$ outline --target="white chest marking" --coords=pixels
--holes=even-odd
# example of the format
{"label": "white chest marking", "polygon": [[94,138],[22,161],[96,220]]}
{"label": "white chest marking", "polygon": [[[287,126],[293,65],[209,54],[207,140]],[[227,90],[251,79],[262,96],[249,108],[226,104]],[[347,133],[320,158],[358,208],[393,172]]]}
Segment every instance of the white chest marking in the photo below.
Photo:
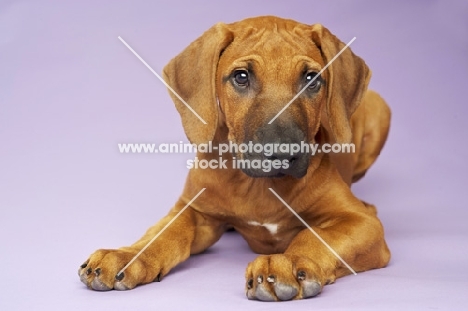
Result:
{"label": "white chest marking", "polygon": [[266,228],[272,235],[276,234],[278,229],[278,224],[264,223],[262,224],[258,222],[254,221],[249,221],[248,223],[249,225],[258,226],[262,226]]}

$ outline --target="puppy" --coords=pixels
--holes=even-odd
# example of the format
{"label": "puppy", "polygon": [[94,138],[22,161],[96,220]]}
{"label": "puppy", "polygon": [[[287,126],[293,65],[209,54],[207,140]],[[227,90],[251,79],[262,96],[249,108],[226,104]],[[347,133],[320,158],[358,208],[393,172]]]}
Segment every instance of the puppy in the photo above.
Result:
{"label": "puppy", "polygon": [[[132,245],[114,250],[101,249],[93,253],[79,269],[80,278],[89,288],[102,291],[111,289],[124,290],[162,279],[170,270],[193,254],[202,252],[215,243],[227,229],[234,228],[246,240],[253,251],[262,254],[246,267],[246,298],[267,301],[280,301],[313,297],[320,293],[324,286],[345,275],[386,266],[391,256],[385,241],[383,228],[377,216],[375,207],[356,198],[350,190],[350,185],[364,176],[381,151],[389,130],[390,110],[382,98],[376,93],[367,89],[371,73],[364,61],[347,48],[331,63],[332,59],[346,46],[327,29],[318,23],[312,26],[276,17],[269,16],[252,18],[231,24],[216,24],[173,59],[164,69],[164,78],[177,94],[169,92],[181,117],[185,133],[192,144],[212,144],[214,149],[226,144],[271,146],[313,144],[322,148],[326,146],[354,146],[354,153],[296,151],[277,149],[267,153],[236,150],[219,156],[218,152],[197,152],[197,160],[222,161],[226,164],[224,168],[190,169],[181,197],[166,216],[149,229],[143,237]],[[237,162],[263,164],[236,166]]]}

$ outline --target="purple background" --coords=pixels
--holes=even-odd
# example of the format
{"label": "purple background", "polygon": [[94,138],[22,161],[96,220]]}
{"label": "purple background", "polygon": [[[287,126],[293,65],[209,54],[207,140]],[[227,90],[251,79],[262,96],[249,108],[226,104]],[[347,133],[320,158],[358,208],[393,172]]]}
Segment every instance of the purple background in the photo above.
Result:
{"label": "purple background", "polygon": [[[466,1],[280,1],[171,1],[78,1],[74,4],[61,1],[2,1],[0,5],[0,188],[0,310],[185,310],[190,309],[217,310],[282,310],[286,307],[298,310],[460,310],[468,307],[467,147],[466,92],[468,84],[468,5]],[[77,268],[94,249],[118,247],[131,243],[168,211],[181,192],[186,173],[185,161],[190,155],[126,155],[118,153],[117,142],[174,142],[186,140],[177,114],[164,87],[116,37],[121,36],[158,72],[174,56],[217,21],[231,22],[252,16],[269,14],[296,19],[305,23],[321,22],[345,42],[356,36],[352,49],[366,60],[373,72],[371,87],[380,92],[392,107],[393,119],[390,137],[382,155],[367,177],[353,187],[357,196],[377,205],[393,255],[390,267],[340,279],[326,288],[319,297],[303,301],[273,304],[248,301],[244,295],[244,268],[255,256],[239,236],[231,232],[207,252],[192,258],[174,271],[163,282],[144,286],[132,291],[100,293],[88,290],[78,281]]]}

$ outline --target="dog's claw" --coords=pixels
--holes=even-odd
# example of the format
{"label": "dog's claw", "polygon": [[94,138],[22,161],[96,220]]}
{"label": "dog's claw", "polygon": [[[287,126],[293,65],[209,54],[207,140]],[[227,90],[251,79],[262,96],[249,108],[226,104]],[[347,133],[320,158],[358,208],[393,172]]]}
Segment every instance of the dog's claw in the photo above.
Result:
{"label": "dog's claw", "polygon": [[252,278],[248,280],[247,284],[247,288],[250,289],[253,287],[253,279]]}
{"label": "dog's claw", "polygon": [[276,282],[275,281],[275,277],[272,275],[271,275],[267,277],[267,282],[272,283]]}
{"label": "dog's claw", "polygon": [[86,275],[90,275],[92,272],[92,268],[88,268],[86,271]]}
{"label": "dog's claw", "polygon": [[260,284],[263,282],[263,275],[262,277],[261,275],[257,277],[257,283]]}
{"label": "dog's claw", "polygon": [[96,268],[94,272],[96,276],[99,276],[101,273],[101,268],[97,268],[97,270]]}
{"label": "dog's claw", "polygon": [[122,273],[116,275],[115,278],[116,280],[120,282],[121,281],[122,281],[125,275],[124,272],[120,272]]}
{"label": "dog's claw", "polygon": [[123,282],[120,282],[124,279],[125,275],[124,272],[120,272],[122,273],[116,275],[115,278],[117,282],[114,283],[114,289],[124,291],[122,290],[127,290],[131,289]]}
{"label": "dog's claw", "polygon": [[306,276],[306,275],[305,271],[302,271],[302,270],[298,272],[297,275],[297,279],[300,281],[305,280]]}
{"label": "dog's claw", "polygon": [[82,269],[86,268],[88,263],[86,262],[84,263],[79,267]]}
{"label": "dog's claw", "polygon": [[159,273],[153,281],[154,282],[160,282],[161,278],[161,273]]}

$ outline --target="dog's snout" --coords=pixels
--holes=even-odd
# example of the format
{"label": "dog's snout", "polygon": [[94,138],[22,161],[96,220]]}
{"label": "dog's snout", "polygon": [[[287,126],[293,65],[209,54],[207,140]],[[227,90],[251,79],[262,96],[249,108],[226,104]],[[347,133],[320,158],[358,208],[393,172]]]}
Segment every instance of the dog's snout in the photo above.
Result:
{"label": "dog's snout", "polygon": [[307,169],[309,162],[309,156],[306,152],[302,152],[300,146],[307,142],[306,135],[300,127],[294,123],[290,123],[278,122],[277,124],[267,125],[258,128],[254,131],[252,140],[253,144],[262,146],[257,150],[263,150],[260,152],[249,152],[244,155],[244,159],[251,162],[256,161],[262,163],[262,166],[254,167],[242,168],[245,173],[252,177],[280,177],[286,175],[290,175],[298,178],[302,177],[307,173]]}

